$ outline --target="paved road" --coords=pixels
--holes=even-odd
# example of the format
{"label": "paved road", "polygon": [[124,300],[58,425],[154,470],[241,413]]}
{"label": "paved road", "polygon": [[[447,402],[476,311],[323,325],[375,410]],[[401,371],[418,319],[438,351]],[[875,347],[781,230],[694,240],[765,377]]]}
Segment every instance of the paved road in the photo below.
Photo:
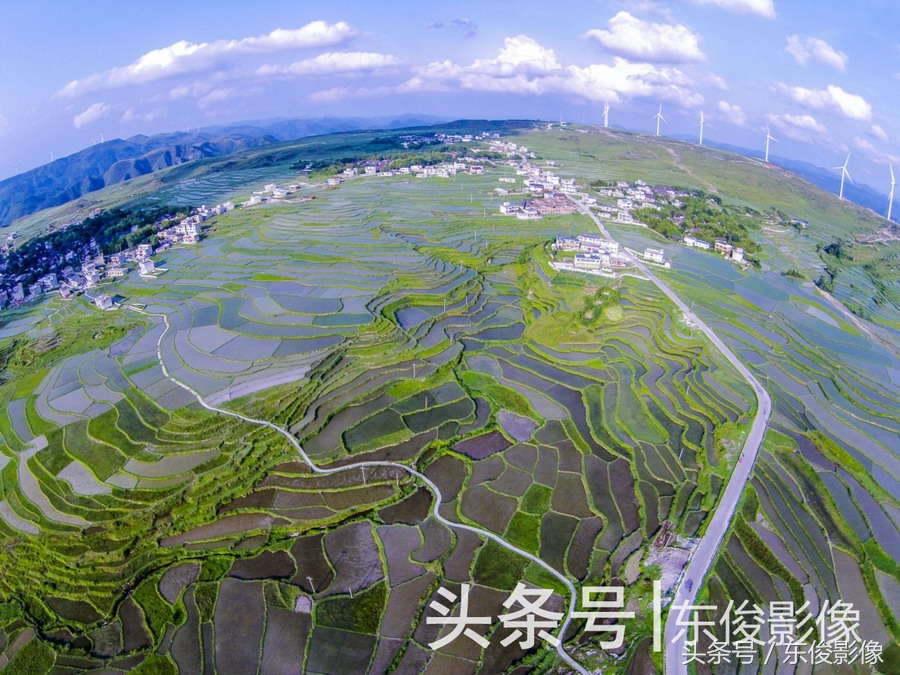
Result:
{"label": "paved road", "polygon": [[[759,452],[771,412],[771,401],[765,389],[746,367],[705,322],[645,265],[636,259],[636,266],[652,282],[696,325],[723,354],[753,389],[757,399],[758,409],[738,462],[701,539],[675,589],[675,597],[671,607],[695,604],[697,592],[718,551]],[[679,629],[676,623],[678,612],[670,610],[664,633],[666,674],[671,675],[686,675],[687,667],[684,663],[684,636],[676,639]],[[582,212],[591,217],[606,238],[612,239],[601,220],[586,207],[572,200]]]}
{"label": "paved road", "polygon": [[[371,467],[387,467],[401,470],[415,477],[428,487],[435,497],[432,513],[436,520],[449,528],[468,531],[486,539],[491,539],[507,549],[540,565],[566,586],[570,594],[568,608],[563,622],[558,632],[560,638],[564,635],[572,619],[572,615],[576,608],[576,590],[572,582],[544,561],[528,552],[516,547],[492,532],[468,525],[449,521],[439,513],[439,507],[443,500],[442,495],[437,485],[423,474],[405,465],[388,461],[368,461],[332,468],[322,468],[316,465],[307,454],[293,435],[285,429],[267,420],[251,418],[235,412],[208,404],[198,392],[172,376],[164,363],[161,345],[163,339],[170,327],[166,314],[145,312],[131,306],[132,310],[142,314],[161,318],[165,324],[165,329],[160,335],[157,342],[157,357],[163,373],[169,380],[195,397],[201,406],[214,412],[240,419],[249,423],[270,428],[285,437],[294,447],[302,459],[314,473],[327,474],[350,471],[362,471]],[[574,670],[582,675],[591,675],[588,671],[565,651],[562,638],[557,644],[557,651],[561,659]]]}

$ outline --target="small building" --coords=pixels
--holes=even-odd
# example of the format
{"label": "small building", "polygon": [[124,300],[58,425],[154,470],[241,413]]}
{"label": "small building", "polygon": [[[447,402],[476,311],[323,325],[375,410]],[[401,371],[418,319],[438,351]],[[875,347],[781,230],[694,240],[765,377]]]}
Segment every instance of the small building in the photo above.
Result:
{"label": "small building", "polygon": [[185,224],[185,229],[184,236],[183,240],[185,244],[193,244],[197,243],[198,239],[198,228],[196,224],[192,222]]}
{"label": "small building", "polygon": [[721,238],[717,238],[715,244],[714,248],[716,252],[726,256],[730,254],[733,250],[733,246],[726,241],[725,239]]}
{"label": "small building", "polygon": [[646,261],[663,264],[664,260],[664,253],[663,249],[646,248],[644,252],[644,260]]}
{"label": "small building", "polygon": [[603,262],[602,256],[591,254],[575,254],[574,265],[576,267],[590,269],[600,269]]}
{"label": "small building", "polygon": [[99,283],[101,278],[99,273],[95,268],[90,268],[86,271],[83,271],[82,274],[84,278],[85,287],[90,287],[95,286]]}
{"label": "small building", "polygon": [[611,267],[625,267],[628,263],[628,258],[624,254],[620,253],[613,253],[609,256],[610,262]]}
{"label": "small building", "polygon": [[744,262],[744,249],[741,247],[737,247],[732,250],[731,259],[733,262],[742,263]]}
{"label": "small building", "polygon": [[13,303],[20,303],[24,301],[24,289],[22,284],[18,283],[12,288],[10,297]]}
{"label": "small building", "polygon": [[148,243],[143,243],[145,244],[140,244],[137,248],[136,256],[137,260],[145,260],[150,258],[153,254],[153,249],[152,245]]}
{"label": "small building", "polygon": [[705,250],[709,250],[711,247],[711,243],[706,241],[697,239],[690,235],[684,235],[683,242],[686,246],[698,248]]}
{"label": "small building", "polygon": [[71,299],[74,294],[72,288],[67,284],[62,284],[58,289],[61,297],[66,300]]}
{"label": "small building", "polygon": [[469,168],[470,175],[484,175],[484,170],[483,166],[479,165],[474,165]]}
{"label": "small building", "polygon": [[50,273],[38,279],[38,283],[42,286],[43,291],[48,291],[56,289],[59,285],[58,281],[58,277],[56,273]]}
{"label": "small building", "polygon": [[126,275],[126,270],[120,266],[108,266],[105,271],[106,278],[114,279],[122,277]]}
{"label": "small building", "polygon": [[105,294],[99,294],[94,300],[94,304],[99,308],[104,310],[108,310],[113,308],[113,303],[111,297]]}
{"label": "small building", "polygon": [[340,185],[341,181],[341,179],[336,176],[332,177],[331,177],[326,180],[326,185],[332,187]]}
{"label": "small building", "polygon": [[521,207],[519,205],[508,202],[503,202],[500,207],[500,213],[504,215],[514,215],[519,212]]}
{"label": "small building", "polygon": [[29,291],[28,295],[31,297],[37,297],[43,293],[43,286],[39,283],[35,283],[30,285],[28,289]]}
{"label": "small building", "polygon": [[541,219],[541,213],[535,208],[531,206],[526,206],[520,211],[516,215],[517,219],[526,220],[530,220]]}
{"label": "small building", "polygon": [[556,250],[569,251],[578,251],[581,247],[581,243],[576,239],[565,237],[557,237],[555,244]]}
{"label": "small building", "polygon": [[140,260],[139,263],[139,274],[142,276],[152,276],[155,271],[155,266],[152,260]]}

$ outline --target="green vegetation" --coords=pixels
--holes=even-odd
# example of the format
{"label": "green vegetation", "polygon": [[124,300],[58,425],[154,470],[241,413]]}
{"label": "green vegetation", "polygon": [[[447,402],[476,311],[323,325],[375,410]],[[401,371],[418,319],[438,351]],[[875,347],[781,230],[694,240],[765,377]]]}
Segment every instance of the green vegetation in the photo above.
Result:
{"label": "green vegetation", "polygon": [[318,624],[364,633],[377,634],[381,616],[384,610],[387,594],[385,582],[380,582],[361,592],[354,594],[352,598],[347,596],[336,596],[319,601],[316,606],[316,618]]}
{"label": "green vegetation", "polygon": [[[308,202],[263,205],[222,215],[210,236],[195,248],[169,250],[166,273],[152,283],[124,278],[110,290],[169,318],[171,329],[159,343],[167,371],[216,405],[286,427],[316,464],[338,467],[363,459],[386,463],[327,474],[311,473],[282,434],[198,407],[190,394],[165,379],[155,355],[162,322],[127,310],[100,313],[84,302],[55,300],[10,314],[0,343],[4,506],[0,537],[10,560],[0,566],[0,606],[10,607],[5,621],[64,636],[48,648],[93,669],[110,666],[90,652],[89,640],[109,638],[109,625],[122,626],[120,655],[131,652],[150,673],[197,669],[185,652],[248,644],[228,656],[247,660],[246,670],[266,670],[272,645],[313,669],[331,673],[338,658],[372,667],[379,634],[408,635],[441,585],[472,582],[478,611],[523,580],[568,595],[556,577],[495,542],[442,527],[431,515],[433,497],[418,479],[388,462],[404,463],[441,487],[444,517],[483,528],[539,557],[578,583],[604,584],[625,572],[667,519],[678,536],[702,534],[754,412],[753,392],[697,329],[650,283],[627,275],[609,283],[551,269],[546,241],[594,227],[582,213],[528,222],[496,216],[496,177],[513,171],[483,156],[488,175],[429,181],[360,176]],[[558,172],[583,182],[643,178],[658,184],[685,185],[697,196],[688,209],[697,236],[735,232],[765,242],[772,272],[745,271],[711,256],[685,254],[659,273],[735,349],[771,393],[777,409],[729,541],[708,587],[716,602],[772,599],[785,583],[796,600],[801,576],[819,598],[838,588],[830,547],[849,550],[891,636],[896,633],[876,586],[875,570],[897,574],[888,540],[868,532],[859,491],[842,489],[845,474],[806,461],[818,451],[860,479],[865,490],[884,502],[878,476],[868,472],[896,415],[886,374],[893,364],[787,269],[815,277],[814,229],[780,228],[790,209],[766,172],[670,141],[636,140],[623,133],[528,132],[519,142],[563,163]],[[160,203],[215,203],[270,183],[295,181],[298,157],[334,169],[346,158],[377,157],[420,163],[471,148],[425,144],[398,148],[399,131],[303,140],[207,164],[182,165],[153,179]],[[821,252],[843,265],[835,289],[881,258],[854,240]],[[484,656],[498,672],[534,665],[558,667],[551,649]],[[657,233],[607,224],[629,247],[659,242]],[[603,660],[590,636],[567,645],[580,661]],[[645,608],[651,576],[666,576],[651,565],[631,590]],[[610,672],[654,660],[637,648],[625,661],[600,663]],[[644,613],[628,624],[628,637],[638,643],[649,631]],[[408,666],[415,650],[404,648],[392,659],[398,672]],[[45,435],[46,449],[27,447],[36,433]],[[831,422],[847,434],[824,437]],[[691,175],[671,162],[668,147]]]}
{"label": "green vegetation", "polygon": [[678,198],[681,205],[669,204],[660,205],[660,209],[646,208],[632,210],[633,216],[667,238],[679,240],[686,234],[708,241],[723,238],[733,245],[744,247],[746,255],[760,251],[760,247],[750,236],[750,232],[758,229],[761,217],[759,213],[751,209],[723,203],[721,197],[701,191],[693,191],[688,194],[680,194]]}
{"label": "green vegetation", "polygon": [[475,581],[483,585],[502,590],[512,590],[521,580],[526,567],[526,561],[495,542],[491,540],[482,546],[475,560],[472,576]]}
{"label": "green vegetation", "polygon": [[50,671],[54,664],[55,658],[53,650],[39,639],[31,639],[10,661],[3,672],[12,675],[41,675]]}

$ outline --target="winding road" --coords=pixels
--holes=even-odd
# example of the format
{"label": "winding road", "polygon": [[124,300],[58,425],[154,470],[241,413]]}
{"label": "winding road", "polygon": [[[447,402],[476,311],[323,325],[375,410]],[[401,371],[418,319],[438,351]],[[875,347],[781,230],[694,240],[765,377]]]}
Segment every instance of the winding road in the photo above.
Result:
{"label": "winding road", "polygon": [[195,397],[199,404],[208,410],[242,420],[249,423],[270,428],[283,436],[291,443],[305,463],[309,466],[313,473],[328,474],[365,469],[369,467],[387,467],[401,470],[420,480],[432,493],[435,498],[432,513],[436,520],[451,529],[469,531],[483,538],[492,540],[514,553],[540,565],[568,588],[570,596],[565,619],[558,632],[559,639],[556,649],[561,659],[574,670],[582,675],[590,675],[589,671],[571,657],[564,649],[563,639],[576,608],[576,588],[567,578],[541,559],[511,544],[492,532],[468,525],[447,520],[438,512],[443,499],[439,487],[423,474],[403,464],[387,461],[368,461],[332,468],[323,468],[316,465],[307,454],[293,435],[285,429],[269,421],[253,418],[208,404],[198,392],[172,376],[165,365],[162,353],[162,341],[171,327],[165,314],[148,312],[134,307],[128,307],[133,311],[148,316],[160,317],[165,322],[165,329],[160,335],[157,341],[157,358],[163,373],[166,378]]}
{"label": "winding road", "polygon": [[[723,540],[743,490],[749,478],[760,449],[771,412],[771,399],[764,388],[748,369],[706,323],[664,283],[639,260],[635,260],[636,267],[652,282],[707,336],[752,388],[757,399],[757,412],[735,468],[708,523],[706,530],[676,586],[665,629],[665,670],[668,675],[686,675],[688,671],[684,659],[686,635],[678,635],[680,628],[677,623],[679,612],[675,611],[676,607],[694,605],[701,582],[709,570]],[[605,238],[613,240],[599,218],[586,207],[573,199],[578,209],[593,220]]]}

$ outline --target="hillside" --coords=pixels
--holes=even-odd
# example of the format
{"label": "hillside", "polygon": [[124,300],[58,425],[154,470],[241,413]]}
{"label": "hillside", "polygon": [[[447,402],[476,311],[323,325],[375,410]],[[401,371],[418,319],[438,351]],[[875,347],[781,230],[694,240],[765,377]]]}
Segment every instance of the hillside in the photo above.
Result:
{"label": "hillside", "polygon": [[[767,433],[732,527],[706,579],[696,579],[704,604],[849,601],[860,610],[862,637],[886,648],[885,663],[898,662],[899,457],[896,448],[900,357],[822,295],[810,276],[839,259],[837,289],[862,303],[858,283],[840,285],[865,250],[881,256],[888,245],[863,242],[881,226],[877,218],[787,173],[744,158],[663,139],[589,129],[536,129],[531,122],[460,121],[435,127],[340,133],[269,145],[177,165],[93,192],[91,203],[117,222],[112,206],[213,204],[225,198],[240,206],[204,219],[198,240],[155,249],[152,274],[129,267],[68,301],[53,293],[0,315],[0,655],[10,671],[419,673],[572,672],[574,664],[605,673],[651,672],[654,580],[667,602],[735,467],[760,404],[744,375],[696,322],[699,316],[771,395]],[[645,195],[658,185],[657,197],[705,228],[717,212],[746,223],[745,234],[760,246],[759,269],[685,246],[639,224],[603,219],[617,248],[661,248],[672,266],[652,268],[685,305],[677,305],[628,258],[612,273],[577,271],[554,245],[558,237],[597,234],[602,205],[616,200],[608,185]],[[546,591],[544,608],[568,617],[585,588],[623,586],[625,650],[606,651],[597,643],[608,637],[576,621],[558,649],[507,640],[513,627],[498,620],[521,582]],[[466,591],[488,645],[461,637],[443,645],[433,605]],[[525,200],[524,181],[576,186],[574,199],[535,219],[501,215],[501,204]],[[53,219],[73,218],[88,207],[77,202],[26,217],[14,225],[23,240]],[[765,224],[773,209],[810,220],[806,229]],[[385,170],[424,158],[443,162],[407,172]],[[436,135],[492,132],[482,142]],[[705,190],[691,199],[665,187]],[[854,242],[831,245],[841,231]]]}
{"label": "hillside", "polygon": [[124,140],[116,139],[104,142],[0,182],[0,227],[6,227],[16,220],[47,208],[65,204],[97,190],[187,162],[232,154],[249,148],[311,136],[372,128],[393,128],[419,126],[438,120],[404,115],[405,117],[375,118],[265,120],[199,129],[194,133],[189,131],[157,134],[152,136],[138,135]]}

